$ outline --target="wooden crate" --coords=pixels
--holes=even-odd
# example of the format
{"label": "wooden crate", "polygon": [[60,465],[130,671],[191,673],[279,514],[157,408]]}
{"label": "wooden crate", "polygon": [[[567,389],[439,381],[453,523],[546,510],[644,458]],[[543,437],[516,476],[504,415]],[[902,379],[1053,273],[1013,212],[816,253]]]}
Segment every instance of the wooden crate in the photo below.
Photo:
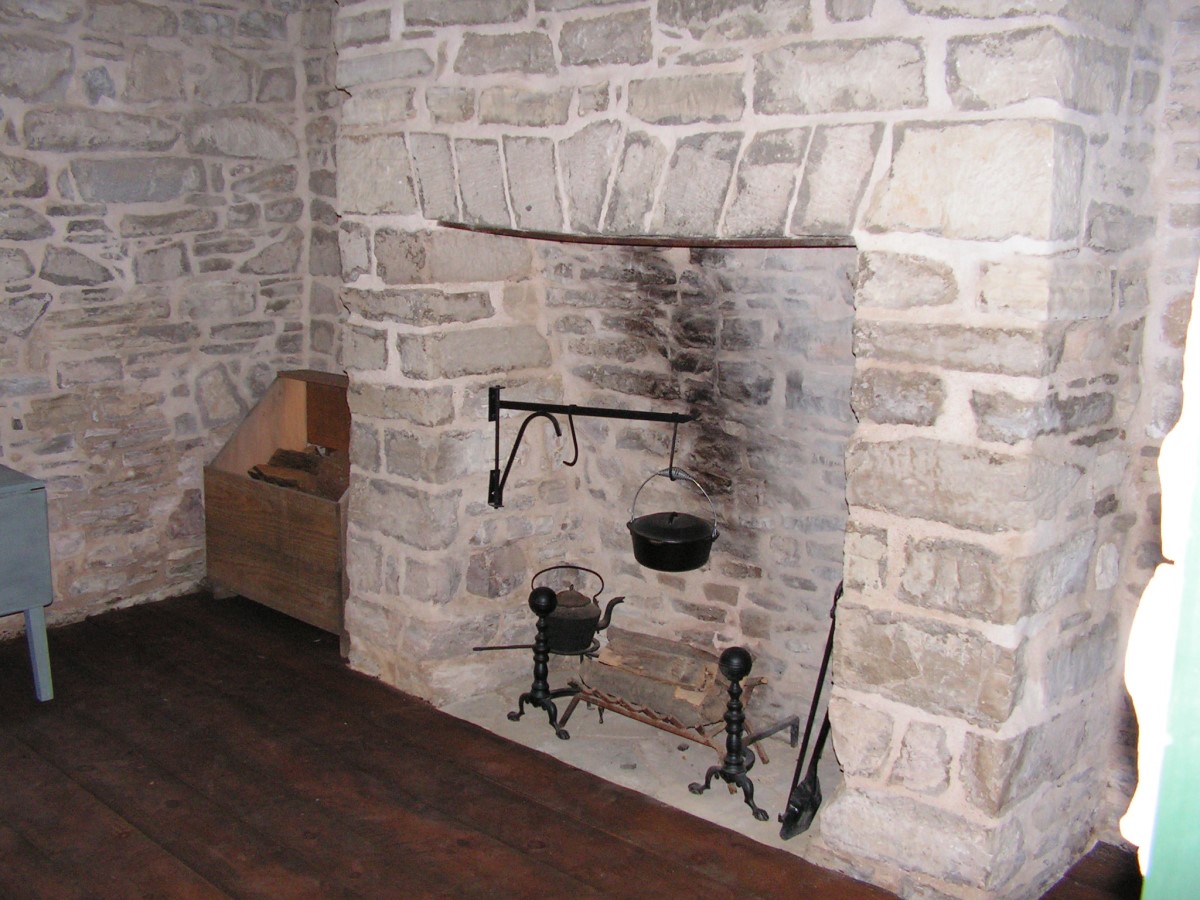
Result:
{"label": "wooden crate", "polygon": [[305,370],[282,372],[204,472],[208,579],[214,591],[238,594],[344,638],[343,608],[346,595],[345,544],[348,491],[335,500],[255,479],[246,474],[252,467],[266,462],[277,449],[302,450],[312,444],[348,453],[350,424],[346,376]]}

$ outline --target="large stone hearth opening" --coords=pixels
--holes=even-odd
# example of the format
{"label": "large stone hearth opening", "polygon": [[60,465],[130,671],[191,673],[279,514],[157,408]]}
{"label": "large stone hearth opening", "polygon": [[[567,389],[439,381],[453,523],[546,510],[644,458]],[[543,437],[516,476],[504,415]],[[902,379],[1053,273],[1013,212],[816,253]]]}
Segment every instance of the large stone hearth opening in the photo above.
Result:
{"label": "large stone hearth opening", "polygon": [[[820,657],[834,584],[845,581],[832,669],[832,737],[845,782],[824,807],[820,860],[907,894],[1033,894],[1115,823],[1128,788],[1118,659],[1154,546],[1137,534],[1155,490],[1142,445],[1164,413],[1142,397],[1144,317],[1152,282],[1148,141],[1156,57],[1143,51],[1157,20],[1136,5],[897,0],[857,3],[409,2],[394,10],[342,9],[339,83],[347,92],[337,158],[353,437],[347,621],[352,664],[441,704],[527,673],[527,656],[475,653],[471,647],[529,640],[528,579],[546,565],[576,561],[605,573],[623,626],[707,649],[747,646],[771,681],[756,698],[770,718],[804,711]],[[486,394],[496,384],[512,399],[697,413],[679,432],[676,461],[711,489],[722,533],[704,570],[676,576],[648,572],[633,561],[625,525],[638,484],[668,461],[669,427],[579,420],[580,463],[543,420],[530,427],[499,510],[487,505],[487,472],[495,465]],[[506,453],[519,419],[504,420]]]}

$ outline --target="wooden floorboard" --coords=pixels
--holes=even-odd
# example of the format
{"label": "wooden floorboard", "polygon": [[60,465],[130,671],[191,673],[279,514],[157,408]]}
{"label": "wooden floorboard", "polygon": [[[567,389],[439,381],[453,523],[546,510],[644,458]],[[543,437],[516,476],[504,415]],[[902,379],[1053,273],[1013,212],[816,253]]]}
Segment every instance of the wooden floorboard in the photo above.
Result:
{"label": "wooden floorboard", "polygon": [[[24,640],[0,643],[0,884],[1,897],[635,897],[883,897],[890,896],[526,749],[347,669],[338,656],[336,638],[244,600],[193,596],[112,612],[50,632],[56,699],[43,705],[34,701]],[[1129,853],[1100,848],[1056,887],[1058,899],[1129,897]]]}

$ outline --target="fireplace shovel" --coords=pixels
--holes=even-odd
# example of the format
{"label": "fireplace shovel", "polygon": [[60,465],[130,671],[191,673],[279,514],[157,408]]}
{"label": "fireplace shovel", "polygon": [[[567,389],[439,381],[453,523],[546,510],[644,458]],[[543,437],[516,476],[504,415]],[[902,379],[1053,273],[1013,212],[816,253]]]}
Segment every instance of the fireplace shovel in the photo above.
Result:
{"label": "fireplace shovel", "polygon": [[827,707],[807,771],[801,779],[805,759],[825,682],[833,646],[836,606],[842,594],[842,583],[835,590],[830,613],[831,623],[806,724],[805,732],[798,759],[786,808],[778,817],[782,825],[780,832],[781,839],[787,840],[807,830],[811,825],[822,801],[817,768],[820,755],[828,736],[830,725]]}

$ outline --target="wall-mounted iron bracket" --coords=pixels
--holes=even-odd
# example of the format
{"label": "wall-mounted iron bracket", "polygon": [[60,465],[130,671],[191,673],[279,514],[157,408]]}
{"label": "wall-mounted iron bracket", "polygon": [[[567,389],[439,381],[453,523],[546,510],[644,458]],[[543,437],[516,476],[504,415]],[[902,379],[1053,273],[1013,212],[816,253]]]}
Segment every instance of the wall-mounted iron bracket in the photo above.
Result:
{"label": "wall-mounted iron bracket", "polygon": [[[558,437],[563,433],[555,414],[567,416],[574,446],[574,457],[564,465],[575,466],[579,457],[578,441],[575,432],[574,417],[579,416],[668,423],[675,426],[696,420],[695,414],[665,413],[608,408],[523,401],[505,401],[501,399],[501,386],[491,386],[488,393],[488,421],[495,423],[495,464],[490,473],[488,496],[488,504],[499,509],[503,504],[503,491],[528,423],[540,416],[549,419]],[[500,414],[502,410],[522,411],[530,413],[522,422],[503,471],[500,467]],[[673,432],[671,454],[673,464],[675,445],[675,432]]]}

